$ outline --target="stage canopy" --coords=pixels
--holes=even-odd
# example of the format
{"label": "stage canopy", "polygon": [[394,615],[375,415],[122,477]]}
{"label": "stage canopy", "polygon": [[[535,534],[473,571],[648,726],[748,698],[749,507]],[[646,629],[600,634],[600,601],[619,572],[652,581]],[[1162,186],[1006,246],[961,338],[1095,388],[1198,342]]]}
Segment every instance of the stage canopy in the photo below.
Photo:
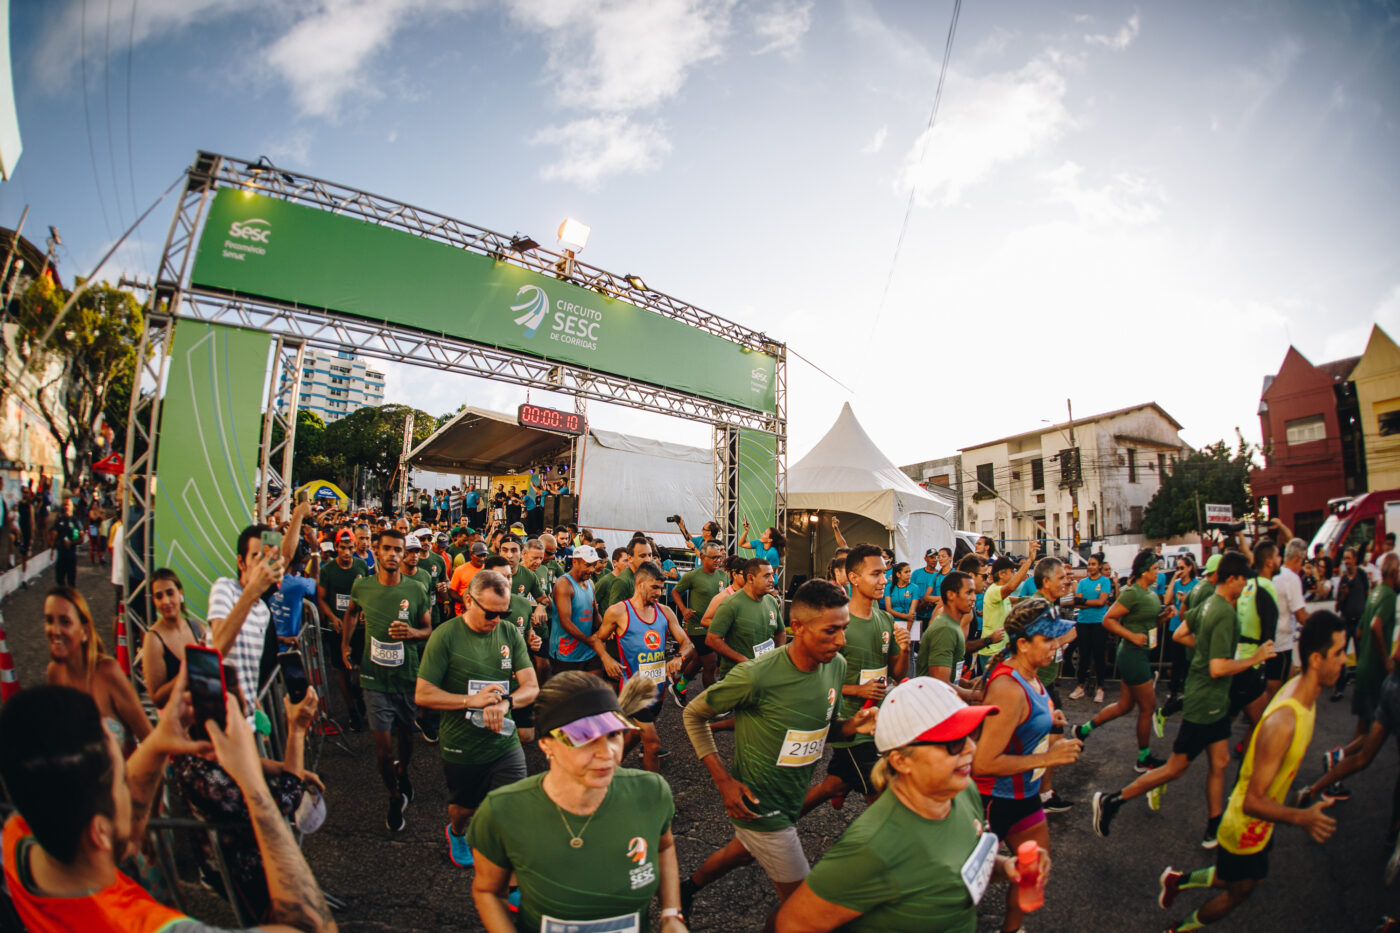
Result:
{"label": "stage canopy", "polygon": [[477,408],[468,407],[411,451],[406,459],[411,467],[448,474],[493,475],[519,473],[568,449],[571,439],[556,433],[521,426],[513,416]]}

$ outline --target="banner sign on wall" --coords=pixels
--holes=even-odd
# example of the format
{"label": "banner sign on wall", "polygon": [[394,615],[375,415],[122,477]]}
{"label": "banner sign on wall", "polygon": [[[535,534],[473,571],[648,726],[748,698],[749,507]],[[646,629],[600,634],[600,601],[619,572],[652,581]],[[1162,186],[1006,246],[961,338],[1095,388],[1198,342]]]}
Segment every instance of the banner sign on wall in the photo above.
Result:
{"label": "banner sign on wall", "polygon": [[237,575],[235,544],[242,529],[253,523],[262,422],[261,403],[272,339],[268,334],[183,319],[175,327],[158,440],[154,551],[150,567],[170,567],[179,575],[193,614],[205,615],[209,589],[216,577]]}
{"label": "banner sign on wall", "polygon": [[742,521],[749,521],[752,538],[757,538],[766,528],[776,524],[777,439],[775,435],[743,427],[738,429],[739,436],[738,455],[738,516],[741,523],[735,534],[742,534]]}
{"label": "banner sign on wall", "polygon": [[226,188],[216,193],[203,230],[190,281],[197,287],[296,303],[483,344],[622,377],[761,412],[776,411],[776,362],[773,358],[684,323],[555,278],[390,227],[246,191]]}

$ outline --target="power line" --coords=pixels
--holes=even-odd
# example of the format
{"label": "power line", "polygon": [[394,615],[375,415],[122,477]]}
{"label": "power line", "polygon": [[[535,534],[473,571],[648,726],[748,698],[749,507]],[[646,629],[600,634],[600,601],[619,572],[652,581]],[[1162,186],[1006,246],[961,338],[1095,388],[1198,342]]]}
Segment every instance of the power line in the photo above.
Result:
{"label": "power line", "polygon": [[95,154],[87,90],[86,47],[86,18],[87,0],[83,0],[81,15],[80,54],[83,106],[85,117],[85,125],[95,186],[106,231],[109,239],[113,236],[103,194]]}
{"label": "power line", "polygon": [[[128,170],[133,211],[137,211],[137,193],[134,172],[133,138],[131,113],[132,83],[137,0],[132,0],[128,45],[128,57],[125,81],[125,108],[128,161]],[[151,272],[149,261],[144,251],[144,245],[139,238],[137,242],[142,259],[143,268]]]}
{"label": "power line", "polygon": [[104,39],[104,106],[110,168],[113,185],[114,201],[121,226],[126,226],[124,209],[121,202],[120,189],[117,178],[111,116],[110,91],[110,44],[112,0],[107,0],[107,12]]}
{"label": "power line", "polygon": [[[946,40],[942,63],[931,110],[915,167],[922,166],[940,104],[961,6],[961,0],[955,0]],[[887,298],[915,203],[917,188],[917,175],[911,178],[909,197],[885,284],[870,333],[875,334]]]}

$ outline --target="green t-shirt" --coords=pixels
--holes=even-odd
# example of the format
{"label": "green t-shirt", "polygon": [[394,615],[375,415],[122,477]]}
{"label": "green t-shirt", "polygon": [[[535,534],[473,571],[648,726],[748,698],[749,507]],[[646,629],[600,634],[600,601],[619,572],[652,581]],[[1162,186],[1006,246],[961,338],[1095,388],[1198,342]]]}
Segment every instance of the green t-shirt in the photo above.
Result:
{"label": "green t-shirt", "polygon": [[[420,562],[414,574],[408,577],[421,585],[428,596],[431,607],[431,623],[435,629],[442,621],[436,597],[435,582],[429,570]],[[415,648],[419,647],[418,643],[414,642]]]}
{"label": "green t-shirt", "polygon": [[853,933],[974,933],[977,927],[977,907],[962,879],[961,870],[980,842],[983,814],[975,783],[971,784],[953,800],[949,815],[940,821],[925,818],[908,809],[893,792],[886,792],[857,817],[811,871],[806,880],[813,893],[824,900],[862,914],[839,929]]}
{"label": "green t-shirt", "polygon": [[616,604],[631,598],[635,591],[635,577],[630,567],[625,567],[621,572],[609,578],[606,589],[597,597],[601,614],[606,613],[607,609]]}
{"label": "green t-shirt", "polygon": [[1126,607],[1127,613],[1118,620],[1120,625],[1135,634],[1146,634],[1156,629],[1158,617],[1162,610],[1162,604],[1156,593],[1137,584],[1133,584],[1120,592],[1117,602]]}
{"label": "green t-shirt", "polygon": [[1236,611],[1223,597],[1213,596],[1206,602],[1197,626],[1193,628],[1196,644],[1185,682],[1182,716],[1184,720],[1201,725],[1212,724],[1228,714],[1230,677],[1212,677],[1209,670],[1211,658],[1233,659],[1238,642],[1238,625]]}
{"label": "green t-shirt", "polygon": [[[983,637],[991,637],[1003,629],[1005,620],[1012,606],[1003,595],[1001,587],[995,583],[986,588],[983,599],[983,622],[982,631]],[[1003,646],[1003,639],[999,638],[980,649],[979,655],[989,657],[999,653]]]}
{"label": "green t-shirt", "polygon": [[[508,694],[519,687],[514,673],[531,667],[528,650],[517,628],[503,619],[490,632],[477,632],[471,629],[461,615],[436,630],[426,643],[418,673],[418,677],[450,693],[467,695],[478,692],[489,683],[500,683]],[[462,764],[489,764],[520,745],[518,733],[504,735],[472,724],[465,710],[441,712],[439,750],[444,761]]]}
{"label": "green t-shirt", "polygon": [[[522,898],[514,929],[527,933],[539,931],[544,917],[567,922],[635,917],[637,930],[650,931],[649,908],[659,889],[660,838],[669,830],[675,811],[670,785],[658,774],[620,767],[614,774],[606,797],[591,817],[561,812],[542,789],[543,772],[490,792],[472,818],[466,837],[472,848],[494,864],[515,872]],[[584,840],[581,848],[571,848],[564,823]]]}
{"label": "green t-shirt", "polygon": [[599,609],[596,615],[600,620],[605,610],[604,600],[614,576],[610,566],[594,580],[594,600]]}
{"label": "green t-shirt", "polygon": [[1366,694],[1377,694],[1386,676],[1384,657],[1376,646],[1371,624],[1378,615],[1381,619],[1384,650],[1390,650],[1395,625],[1397,594],[1390,586],[1383,583],[1370,590],[1357,635],[1358,644],[1355,689]]}
{"label": "green t-shirt", "polygon": [[[767,594],[757,601],[741,588],[724,601],[716,611],[708,631],[720,637],[734,650],[748,658],[755,658],[774,649],[774,635],[782,623],[777,601]],[[718,676],[724,677],[737,665],[731,658],[720,657]]]}
{"label": "green t-shirt", "polygon": [[342,568],[334,561],[323,564],[320,573],[319,584],[326,589],[326,601],[336,612],[339,619],[343,619],[345,612],[349,609],[351,601],[350,595],[353,584],[357,579],[369,576],[368,566],[361,559],[352,557],[351,568]]}
{"label": "green t-shirt", "polygon": [[[847,661],[844,685],[858,685],[883,677],[891,687],[889,669],[891,662],[899,657],[900,647],[894,636],[894,620],[886,611],[873,606],[871,618],[861,618],[851,613],[846,634],[846,643],[840,651]],[[859,696],[843,695],[840,718],[850,718],[863,707],[866,701]],[[830,744],[834,747],[844,747],[874,741],[871,735],[859,734],[848,740],[833,740]]]}
{"label": "green t-shirt", "polygon": [[535,607],[522,596],[511,594],[508,611],[501,621],[512,623],[528,646],[527,634]]}
{"label": "green t-shirt", "polygon": [[834,721],[847,664],[842,655],[808,673],[798,669],[789,658],[786,645],[747,663],[735,666],[724,679],[715,683],[703,693],[709,706],[718,712],[735,711],[735,752],[731,773],[752,790],[759,803],[751,807],[760,817],[753,821],[731,820],[735,825],[758,831],[778,831],[796,824],[815,764],[822,758],[830,722]]}
{"label": "green t-shirt", "polygon": [[446,582],[450,579],[446,562],[442,556],[432,551],[425,551],[419,561],[419,568],[428,570],[434,586],[430,588],[430,594],[434,602],[433,618],[432,622],[434,627],[440,626],[442,619],[442,601],[437,598],[436,585],[440,583]]}
{"label": "green t-shirt", "polygon": [[469,557],[469,546],[462,546],[450,545],[447,549],[450,561],[453,567],[466,561]]}
{"label": "green t-shirt", "polygon": [[702,624],[703,616],[711,601],[729,583],[729,574],[722,568],[717,568],[714,573],[705,573],[701,567],[696,567],[683,575],[674,590],[674,599],[694,612],[692,619],[686,626],[687,633],[691,636],[703,639],[708,630]]}
{"label": "green t-shirt", "polygon": [[430,608],[429,598],[422,584],[410,578],[402,578],[395,586],[384,586],[374,577],[365,577],[353,583],[351,600],[362,612],[366,634],[359,679],[362,688],[387,693],[414,694],[417,678],[418,652],[407,647],[412,642],[389,639],[388,628],[393,621],[403,621],[416,628]]}
{"label": "green t-shirt", "polygon": [[513,596],[519,596],[538,601],[544,593],[539,576],[522,564],[516,569],[511,578],[511,591]]}
{"label": "green t-shirt", "polygon": [[955,674],[958,665],[964,658],[966,651],[966,640],[959,623],[946,612],[941,614],[927,624],[922,636],[916,666],[916,676],[928,676],[930,667],[947,667]]}

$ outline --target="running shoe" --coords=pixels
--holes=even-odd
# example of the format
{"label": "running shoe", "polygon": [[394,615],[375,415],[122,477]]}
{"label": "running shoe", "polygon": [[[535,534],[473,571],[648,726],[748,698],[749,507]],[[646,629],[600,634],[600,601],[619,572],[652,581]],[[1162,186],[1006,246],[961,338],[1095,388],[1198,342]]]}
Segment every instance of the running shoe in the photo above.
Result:
{"label": "running shoe", "polygon": [[1106,794],[1097,791],[1092,798],[1092,823],[1095,833],[1102,838],[1107,838],[1109,834],[1111,821],[1122,804],[1122,800],[1116,794]]}
{"label": "running shoe", "polygon": [[1345,749],[1340,746],[1323,751],[1324,765],[1324,773],[1329,772],[1341,762],[1345,756]]}
{"label": "running shoe", "polygon": [[671,752],[668,748],[664,748],[658,749],[657,755],[659,759],[663,759],[670,756]]}
{"label": "running shoe", "polygon": [[1202,848],[1209,850],[1215,849],[1218,844],[1217,834],[1218,830],[1218,821],[1210,821],[1200,843]]}
{"label": "running shoe", "polygon": [[1136,760],[1134,766],[1135,773],[1147,773],[1164,765],[1165,761],[1157,758],[1149,754],[1146,758]]}
{"label": "running shoe", "polygon": [[1165,738],[1165,731],[1166,715],[1161,707],[1154,709],[1152,719],[1153,731],[1157,738]]}
{"label": "running shoe", "polygon": [[460,836],[452,833],[450,823],[445,827],[445,833],[449,849],[449,857],[452,863],[458,867],[463,868],[471,867],[473,863],[473,854],[465,833]]}
{"label": "running shoe", "polygon": [[1296,790],[1292,806],[1297,809],[1305,809],[1311,806],[1314,802],[1310,787],[1304,787]]}
{"label": "running shoe", "polygon": [[1162,708],[1162,713],[1164,717],[1168,718],[1181,711],[1183,707],[1183,700],[1181,694],[1170,694],[1166,702]]}
{"label": "running shoe", "polygon": [[1169,909],[1180,891],[1180,886],[1188,877],[1187,873],[1180,871],[1168,866],[1159,877],[1159,884],[1160,888],[1158,902],[1161,909]]}
{"label": "running shoe", "polygon": [[1154,811],[1160,811],[1162,799],[1166,785],[1162,784],[1149,790],[1147,794],[1147,801],[1150,809]]}
{"label": "running shoe", "polygon": [[407,797],[401,793],[392,797],[389,803],[386,825],[391,832],[400,832],[405,828],[406,822],[404,815],[404,810],[407,804]]}
{"label": "running shoe", "polygon": [[1065,800],[1059,796],[1057,792],[1052,791],[1049,797],[1042,800],[1042,806],[1044,810],[1049,813],[1059,813],[1066,812],[1074,806],[1073,802]]}
{"label": "running shoe", "polygon": [[1105,696],[1102,688],[1097,688],[1094,697],[1094,702],[1097,704],[1101,704],[1105,702]]}
{"label": "running shoe", "polygon": [[667,688],[667,693],[676,705],[683,709],[688,704],[689,700],[685,693],[679,689],[674,682],[669,682]]}
{"label": "running shoe", "polygon": [[1246,752],[1245,740],[1241,740],[1232,747],[1232,756],[1237,759],[1243,759]]}
{"label": "running shoe", "polygon": [[1091,724],[1087,722],[1073,728],[1072,733],[1073,737],[1085,742],[1091,733],[1085,729]]}
{"label": "running shoe", "polygon": [[1388,916],[1383,916],[1381,923],[1372,933],[1396,933],[1400,928],[1400,921]]}
{"label": "running shoe", "polygon": [[699,889],[690,876],[681,880],[680,891],[682,918],[689,926],[692,917],[691,910],[694,898]]}
{"label": "running shoe", "polygon": [[425,741],[433,746],[439,744],[439,731],[437,726],[425,720],[419,720],[417,724],[420,731]]}
{"label": "running shoe", "polygon": [[1069,699],[1076,700],[1083,698],[1085,695],[1085,690],[1083,684],[1078,684],[1069,696]]}
{"label": "running shoe", "polygon": [[840,810],[844,807],[846,800],[845,795],[836,795],[831,798],[830,802],[833,809]]}
{"label": "running shoe", "polygon": [[398,788],[404,799],[404,810],[413,801],[415,794],[411,780],[407,774],[403,774],[398,776]]}
{"label": "running shoe", "polygon": [[1325,800],[1334,801],[1344,801],[1350,799],[1351,795],[1351,791],[1347,786],[1340,782],[1334,782],[1323,790],[1321,795]]}
{"label": "running shoe", "polygon": [[1391,887],[1400,873],[1400,844],[1396,844],[1393,849],[1385,865],[1384,872],[1384,882],[1386,887]]}

